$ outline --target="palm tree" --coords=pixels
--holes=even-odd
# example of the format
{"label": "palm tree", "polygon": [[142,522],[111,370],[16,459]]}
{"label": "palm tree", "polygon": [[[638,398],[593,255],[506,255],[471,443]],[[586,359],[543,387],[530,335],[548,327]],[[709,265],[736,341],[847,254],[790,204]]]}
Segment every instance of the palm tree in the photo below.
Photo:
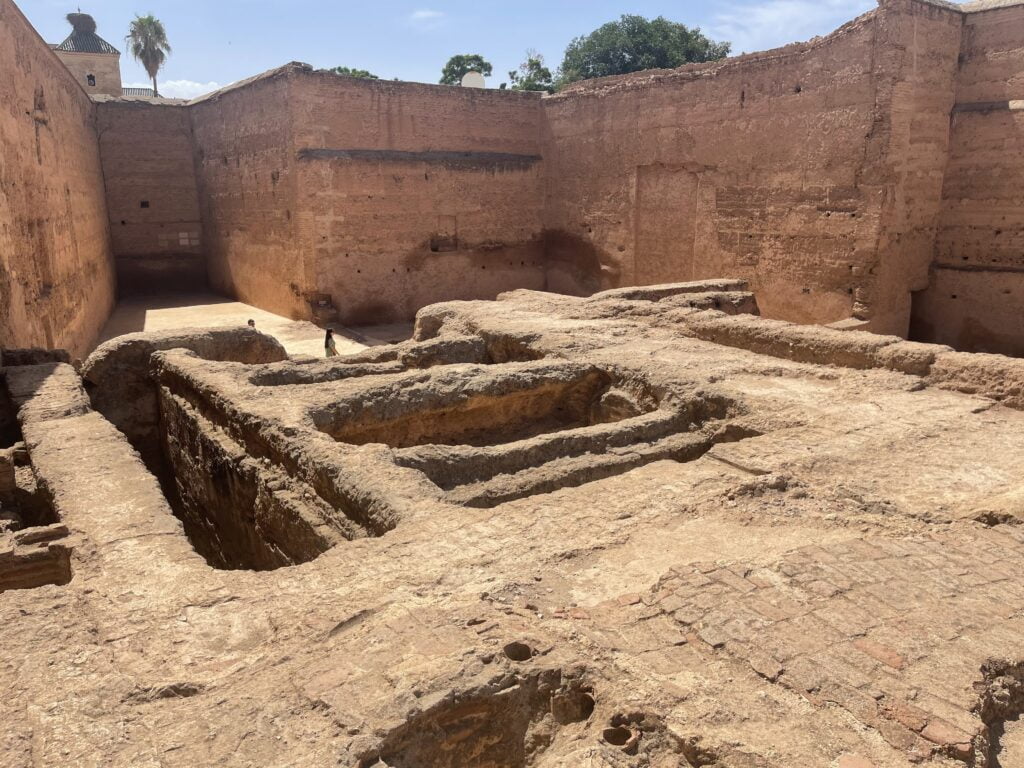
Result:
{"label": "palm tree", "polygon": [[151,15],[137,16],[130,24],[129,32],[126,38],[126,43],[134,59],[141,63],[153,82],[154,96],[158,96],[157,83],[157,74],[165,62],[167,55],[171,53],[171,48],[168,42],[165,29],[161,21]]}

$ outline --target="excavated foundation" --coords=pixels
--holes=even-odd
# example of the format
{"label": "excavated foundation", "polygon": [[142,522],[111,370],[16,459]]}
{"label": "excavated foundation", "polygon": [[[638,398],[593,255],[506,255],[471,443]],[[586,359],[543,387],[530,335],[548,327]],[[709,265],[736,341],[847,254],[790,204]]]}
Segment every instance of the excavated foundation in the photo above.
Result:
{"label": "excavated foundation", "polygon": [[658,460],[691,461],[716,444],[759,434],[736,420],[745,409],[722,395],[661,386],[627,367],[547,359],[516,338],[453,337],[374,350],[339,361],[283,362],[255,366],[201,361],[185,351],[156,352],[160,447],[167,495],[196,550],[217,568],[265,570],[307,562],[345,541],[384,534],[424,507],[416,498],[469,507],[485,507],[606,478]]}
{"label": "excavated foundation", "polygon": [[365,536],[369,533],[319,498],[307,485],[295,480],[269,462],[250,457],[238,443],[183,398],[162,387],[160,399],[161,419],[165,428],[163,448],[174,479],[169,499],[194,547],[212,565],[219,568],[265,570],[310,561],[339,542]]}
{"label": "excavated foundation", "polygon": [[385,737],[382,744],[359,760],[358,768],[422,768],[521,768],[537,764],[563,727],[587,721],[593,714],[595,703],[590,691],[578,676],[567,675],[555,668],[510,675],[483,689],[455,695],[408,721]]}
{"label": "excavated foundation", "polygon": [[[496,302],[453,302],[420,312],[415,340],[333,360],[285,360],[279,347],[250,329],[140,334],[98,350],[79,371],[65,363],[7,365],[2,372],[18,425],[0,455],[0,482],[48,500],[59,521],[0,536],[0,578],[6,578],[6,550],[66,546],[74,578],[64,586],[9,591],[0,602],[14,662],[7,665],[6,765],[174,762],[191,765],[273,764],[493,768],[576,766],[893,766],[1007,768],[1021,762],[1022,506],[1016,483],[1024,469],[1023,367],[994,356],[971,356],[858,332],[794,326],[708,308],[731,300],[655,286],[602,298],[515,294]],[[45,543],[36,536],[66,525],[66,538]]]}
{"label": "excavated foundation", "polygon": [[977,768],[1013,768],[1024,764],[1024,688],[1024,662],[1013,662],[1006,660],[993,660],[985,665],[983,682],[977,685],[980,695],[977,709],[985,727],[974,743]]}
{"label": "excavated foundation", "polygon": [[[49,584],[64,585],[72,579],[71,549],[66,540],[68,531],[54,507],[51,489],[40,483],[37,477],[17,419],[17,404],[37,390],[40,381],[53,366],[38,363],[31,350],[7,352],[8,359],[30,364],[6,367],[0,377],[0,592],[11,589],[29,589]],[[39,359],[46,359],[50,355],[42,354]]]}

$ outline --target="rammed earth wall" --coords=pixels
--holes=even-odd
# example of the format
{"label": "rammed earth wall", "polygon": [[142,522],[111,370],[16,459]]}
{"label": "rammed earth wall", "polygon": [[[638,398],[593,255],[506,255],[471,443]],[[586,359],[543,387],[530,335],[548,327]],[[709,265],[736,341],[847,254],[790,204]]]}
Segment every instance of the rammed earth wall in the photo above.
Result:
{"label": "rammed earth wall", "polygon": [[[748,280],[766,317],[806,323],[835,323],[977,350],[1024,354],[1024,326],[1019,314],[1022,233],[1017,109],[1024,100],[1024,5],[988,0],[957,6],[932,0],[880,0],[879,7],[822,39],[717,62],[578,83],[555,96],[348,78],[293,63],[196,100],[176,105],[115,101],[100,105],[98,122],[113,243],[124,284],[160,282],[180,273],[184,282],[201,282],[204,268],[214,289],[281,314],[354,324],[410,319],[424,305],[448,299],[488,298],[517,287],[586,295],[602,289],[730,275]],[[28,214],[4,231],[25,253],[59,253],[46,264],[23,255],[6,281],[8,324],[30,343],[54,343],[105,314],[109,304],[98,284],[110,281],[102,198],[90,197],[86,177],[96,180],[93,109],[66,78],[59,78],[81,120],[66,141],[45,142],[64,123],[33,111],[27,79],[12,120],[20,127],[9,167],[31,166],[39,131],[44,170],[36,182],[6,184],[18,210],[47,212],[41,226]],[[60,71],[8,0],[4,11],[26,30],[21,61],[45,61],[30,72]],[[53,291],[97,298],[74,310]],[[86,280],[50,279],[73,264]],[[48,195],[82,198],[71,208]],[[80,168],[75,184],[56,180]]]}

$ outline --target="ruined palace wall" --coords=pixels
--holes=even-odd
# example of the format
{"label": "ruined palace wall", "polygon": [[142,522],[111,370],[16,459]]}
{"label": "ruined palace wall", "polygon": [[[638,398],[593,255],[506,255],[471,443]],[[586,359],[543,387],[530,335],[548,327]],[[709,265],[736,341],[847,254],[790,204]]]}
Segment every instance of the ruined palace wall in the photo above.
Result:
{"label": "ruined palace wall", "polygon": [[910,326],[912,292],[926,287],[941,207],[943,177],[949,152],[949,116],[954,102],[963,13],[919,0],[884,0],[876,19],[875,64],[877,90],[875,111],[876,121],[865,143],[865,155],[871,160],[863,166],[859,182],[882,190],[882,212],[875,261],[868,273],[872,279],[860,281],[855,290],[856,314],[870,318],[869,330],[906,337]]}
{"label": "ruined palace wall", "polygon": [[547,192],[550,287],[583,294],[600,288],[695,279],[725,274],[749,279],[766,316],[799,321],[834,321],[851,315],[854,289],[873,257],[880,207],[879,190],[859,185],[863,155],[853,151],[871,131],[875,92],[872,74],[874,19],[869,14],[816,43],[704,65],[600,80],[577,86],[544,102],[549,122]]}
{"label": "ruined palace wall", "polygon": [[202,291],[206,285],[206,274],[190,121],[187,109],[179,105],[126,100],[101,102],[97,108],[97,133],[99,138],[113,250],[117,267],[119,293],[123,295],[171,288]]}
{"label": "ruined palace wall", "polygon": [[342,322],[354,324],[411,319],[420,307],[443,300],[489,298],[511,288],[544,288],[540,94],[356,79],[302,69],[293,75],[291,101],[298,186],[299,237],[304,253],[313,255],[316,291],[330,296]]}
{"label": "ruined palace wall", "polygon": [[78,357],[90,348],[111,310],[114,294],[114,280],[99,154],[93,122],[94,107],[82,88],[10,0],[0,0],[0,179],[0,346],[30,346],[63,347]]}
{"label": "ruined palace wall", "polygon": [[[872,329],[906,333],[911,278],[923,281],[927,271],[929,227],[934,226],[944,152],[941,109],[951,98],[950,71],[956,60],[958,13],[910,0],[885,0],[879,9],[814,42],[705,65],[605,79],[582,84],[544,101],[550,129],[546,151],[549,288],[584,293],[603,287],[694,279],[725,274],[749,279],[766,316],[802,322],[828,323],[853,315],[872,319]],[[877,289],[883,274],[896,284],[890,292]],[[902,306],[891,312],[892,295],[901,295]],[[913,249],[889,247],[913,239]]]}
{"label": "ruined palace wall", "polygon": [[945,176],[941,222],[935,241],[933,274],[929,287],[915,297],[912,336],[918,340],[949,344],[964,350],[1024,355],[1024,204],[1024,65],[1024,4],[965,14],[956,101],[952,116],[949,161]]}
{"label": "ruined palace wall", "polygon": [[191,102],[188,108],[194,140],[194,159],[209,280],[215,290],[276,313],[297,318],[309,318],[309,307],[306,297],[313,286],[306,276],[306,262],[296,236],[295,215],[294,148],[288,99],[291,67],[284,67]]}

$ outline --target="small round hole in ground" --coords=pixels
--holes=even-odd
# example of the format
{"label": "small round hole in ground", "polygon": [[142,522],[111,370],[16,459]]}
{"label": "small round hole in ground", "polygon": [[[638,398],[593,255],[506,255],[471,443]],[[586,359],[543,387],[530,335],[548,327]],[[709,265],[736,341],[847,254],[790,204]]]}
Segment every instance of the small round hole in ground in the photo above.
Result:
{"label": "small round hole in ground", "polygon": [[591,693],[577,689],[559,693],[553,696],[551,702],[551,710],[553,718],[560,724],[565,725],[571,723],[587,721],[593,713],[595,708],[595,701]]}
{"label": "small round hole in ground", "polygon": [[620,747],[624,746],[629,742],[633,735],[632,731],[628,728],[620,726],[606,728],[602,733],[602,737],[604,741],[611,745]]}
{"label": "small round hole in ground", "polygon": [[523,662],[530,660],[533,655],[533,650],[530,646],[520,642],[515,641],[504,646],[503,651],[506,657],[512,661]]}

